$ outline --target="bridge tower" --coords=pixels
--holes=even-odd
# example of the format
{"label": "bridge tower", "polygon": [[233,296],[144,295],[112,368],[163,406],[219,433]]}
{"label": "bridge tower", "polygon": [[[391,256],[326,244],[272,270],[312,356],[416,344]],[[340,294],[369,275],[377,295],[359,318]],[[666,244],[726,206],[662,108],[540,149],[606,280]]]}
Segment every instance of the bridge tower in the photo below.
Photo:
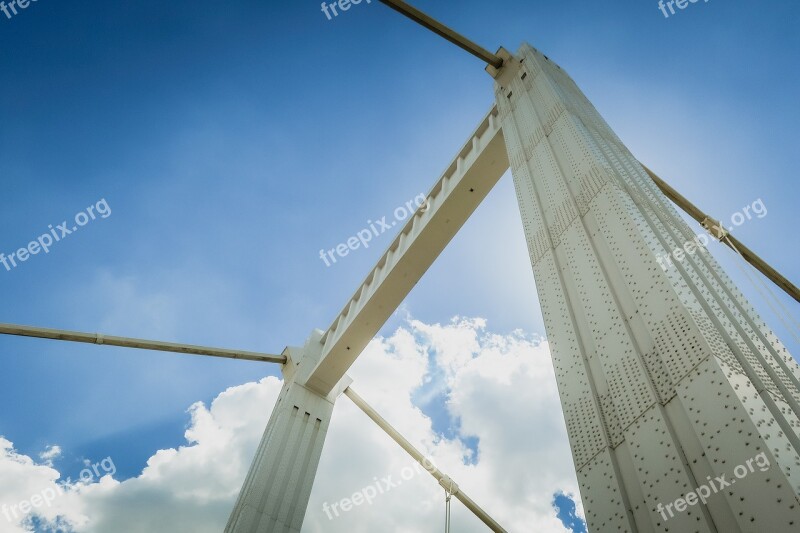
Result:
{"label": "bridge tower", "polygon": [[515,56],[501,49],[502,67],[486,67],[495,80],[496,99],[557,377],[559,391],[589,528],[593,532],[628,531],[720,532],[800,530],[800,367],[702,245],[670,265],[659,259],[697,238],[660,190],[563,69],[533,47],[524,44]]}

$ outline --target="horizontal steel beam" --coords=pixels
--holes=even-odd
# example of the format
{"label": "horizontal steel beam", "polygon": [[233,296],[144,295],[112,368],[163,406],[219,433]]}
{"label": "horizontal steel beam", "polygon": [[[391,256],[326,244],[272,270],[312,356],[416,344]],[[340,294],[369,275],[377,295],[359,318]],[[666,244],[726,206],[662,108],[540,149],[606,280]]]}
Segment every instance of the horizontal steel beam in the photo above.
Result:
{"label": "horizontal steel beam", "polygon": [[646,166],[642,165],[647,173],[663,193],[674,203],[705,228],[721,242],[738,253],[750,264],[795,300],[800,302],[800,289],[767,263],[759,256],[723,228],[714,228],[719,224],[670,186]]}
{"label": "horizontal steel beam", "polygon": [[458,33],[419,10],[401,0],[378,0],[381,2],[412,20],[416,22],[492,66],[499,69],[503,66],[503,59],[485,49],[464,36]]}
{"label": "horizontal steel beam", "polygon": [[450,477],[446,475],[437,468],[418,450],[390,424],[373,408],[351,388],[347,388],[343,393],[349,398],[371,419],[433,476],[441,486],[460,501],[495,533],[507,533],[504,529],[487,513],[461,490]]}
{"label": "horizontal steel beam", "polygon": [[322,337],[323,350],[320,361],[307,382],[308,387],[325,396],[336,386],[370,341],[395,311],[510,166],[498,115],[494,105],[427,196],[424,206],[413,215]]}
{"label": "horizontal steel beam", "polygon": [[286,362],[286,357],[281,355],[274,355],[245,351],[203,347],[199,346],[103,335],[104,334],[78,332],[7,324],[0,324],[0,334],[48,339],[55,340],[122,347],[194,355],[199,355],[223,358],[283,364]]}

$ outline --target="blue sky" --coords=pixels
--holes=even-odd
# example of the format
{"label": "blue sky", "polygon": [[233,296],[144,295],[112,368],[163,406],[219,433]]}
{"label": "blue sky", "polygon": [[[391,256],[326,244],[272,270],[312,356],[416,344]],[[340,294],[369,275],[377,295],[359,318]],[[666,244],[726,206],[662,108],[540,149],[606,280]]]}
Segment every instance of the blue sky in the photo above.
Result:
{"label": "blue sky", "polygon": [[[0,267],[0,321],[274,352],[303,343],[312,328],[326,328],[392,238],[388,235],[327,269],[317,255],[431,187],[492,104],[491,82],[480,62],[376,2],[359,4],[329,22],[315,1],[267,2],[62,2],[39,0],[10,20],[0,14],[0,71],[5,89],[0,108],[0,251],[8,254],[104,198],[113,212],[9,272]],[[734,233],[793,281],[800,281],[800,260],[794,226],[798,200],[796,177],[800,38],[795,27],[800,14],[798,2],[713,1],[696,3],[666,20],[653,0],[607,2],[567,0],[439,3],[419,0],[415,4],[492,50],[501,45],[513,50],[526,40],[558,61],[572,76],[634,154],[704,210],[722,219],[761,198],[769,216],[747,222]],[[84,457],[114,456],[121,478],[137,474],[156,449],[180,445],[187,422],[186,408],[198,400],[208,402],[226,388],[276,374],[278,369],[254,364],[79,346],[26,339],[0,338],[0,433],[31,457],[56,442],[65,450],[58,469],[75,476]],[[544,333],[510,177],[506,176],[404,304],[404,311],[427,323],[448,322],[452,316],[485,317],[492,331]],[[715,253],[796,356],[800,348],[736,268],[729,253],[717,246]],[[442,429],[452,424],[436,400],[422,406]],[[405,319],[402,312],[384,330],[391,332]],[[797,304],[782,300],[797,315]]]}

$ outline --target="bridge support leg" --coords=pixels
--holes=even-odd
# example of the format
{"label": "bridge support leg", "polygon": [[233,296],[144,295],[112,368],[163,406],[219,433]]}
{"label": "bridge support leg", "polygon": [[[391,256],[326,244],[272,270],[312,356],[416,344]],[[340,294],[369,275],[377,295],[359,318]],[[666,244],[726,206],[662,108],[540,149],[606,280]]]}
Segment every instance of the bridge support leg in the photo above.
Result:
{"label": "bridge support leg", "polygon": [[322,396],[304,386],[305,375],[315,366],[321,347],[319,340],[322,332],[316,332],[303,349],[288,349],[288,360],[284,368],[284,387],[278,399],[239,497],[225,529],[225,533],[300,533],[336,399],[349,381],[326,397]]}

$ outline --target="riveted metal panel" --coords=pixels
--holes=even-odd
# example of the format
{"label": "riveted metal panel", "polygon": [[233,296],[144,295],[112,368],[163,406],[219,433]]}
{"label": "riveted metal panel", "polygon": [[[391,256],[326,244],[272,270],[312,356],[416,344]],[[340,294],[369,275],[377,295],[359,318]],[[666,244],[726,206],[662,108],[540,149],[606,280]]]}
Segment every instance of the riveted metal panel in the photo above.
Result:
{"label": "riveted metal panel", "polygon": [[595,457],[577,472],[584,504],[587,524],[590,531],[605,532],[626,532],[633,531],[624,499],[619,478],[613,464],[610,450],[606,449]]}
{"label": "riveted metal panel", "polygon": [[575,464],[579,467],[587,462],[607,445],[600,409],[591,384],[589,374],[573,321],[563,295],[563,289],[555,262],[555,256],[551,253],[541,259],[535,266],[537,283],[545,324],[549,331],[559,331],[564,333],[549,341],[556,374],[559,392]]}
{"label": "riveted metal panel", "polygon": [[[763,399],[749,380],[738,372],[732,372],[715,358],[710,358],[690,374],[678,387],[679,396],[688,413],[692,425],[714,472],[713,476],[701,481],[713,489],[712,499],[725,499],[742,531],[794,531],[789,522],[800,525],[800,507],[797,502],[797,494],[800,490],[794,471],[800,466],[800,456],[781,432]],[[766,469],[759,468],[755,458],[764,453]],[[747,473],[740,478],[735,474],[745,468]],[[725,477],[716,482],[716,476]]]}
{"label": "riveted metal panel", "polygon": [[647,376],[625,324],[611,290],[608,286],[601,266],[590,244],[583,225],[576,223],[565,233],[562,245],[558,249],[564,256],[567,267],[564,276],[575,285],[576,296],[570,300],[576,304],[576,312],[585,317],[599,363],[604,381],[610,393],[620,425],[624,429],[657,400],[649,386]]}
{"label": "riveted metal panel", "polygon": [[542,212],[537,205],[536,195],[532,179],[526,165],[524,165],[515,173],[514,182],[522,219],[523,227],[526,237],[531,263],[534,264],[546,254],[550,252],[553,248]]}
{"label": "riveted metal panel", "polygon": [[680,446],[674,439],[664,418],[663,413],[658,407],[654,406],[626,430],[626,439],[643,493],[649,520],[659,530],[712,532],[700,508],[690,507],[683,513],[672,512],[673,516],[663,507],[682,497],[694,488],[689,469],[684,463],[680,451]]}
{"label": "riveted metal panel", "polygon": [[[679,261],[671,253],[698,238],[564,70],[528,44],[498,75],[495,90],[549,341],[590,531],[791,531],[798,523],[800,456],[800,368],[703,246],[698,246]],[[720,491],[705,505],[691,508],[666,520],[658,508],[701,488],[715,476],[728,475],[763,451],[771,464],[738,480],[733,489]]]}

